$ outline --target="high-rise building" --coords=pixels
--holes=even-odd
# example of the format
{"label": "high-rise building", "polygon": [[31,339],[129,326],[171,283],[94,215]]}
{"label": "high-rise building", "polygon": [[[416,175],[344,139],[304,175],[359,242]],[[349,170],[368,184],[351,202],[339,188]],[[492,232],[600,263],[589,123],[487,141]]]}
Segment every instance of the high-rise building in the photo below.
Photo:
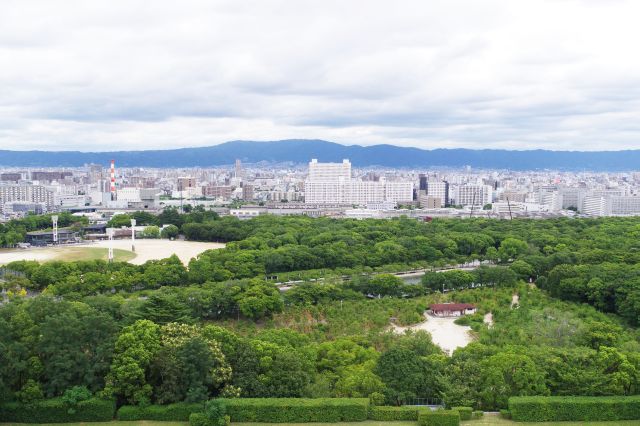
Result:
{"label": "high-rise building", "polygon": [[363,205],[388,201],[396,203],[401,202],[411,202],[413,198],[413,183],[408,181],[387,181],[384,177],[377,181],[367,181],[351,178],[351,164],[347,159],[340,163],[319,163],[314,158],[309,164],[309,175],[305,182],[305,202],[309,204],[348,204]]}
{"label": "high-rise building", "polygon": [[35,203],[41,203],[45,205],[47,209],[51,209],[54,204],[54,196],[53,192],[40,185],[2,185],[0,188],[0,209],[3,209],[3,205],[8,202],[12,202],[17,201]]}
{"label": "high-rise building", "polygon": [[14,182],[16,183],[22,179],[22,174],[20,173],[3,173],[1,174],[0,175],[0,181],[9,182]]}
{"label": "high-rise building", "polygon": [[181,191],[179,192],[185,191],[189,188],[195,188],[196,186],[196,178],[192,177],[178,177],[177,180],[177,191]]}
{"label": "high-rise building", "polygon": [[427,181],[426,184],[426,194],[431,197],[440,199],[441,205],[438,207],[444,207],[450,205],[449,188],[449,183],[446,181]]}
{"label": "high-rise building", "polygon": [[202,193],[205,197],[229,199],[233,192],[233,188],[230,186],[209,185],[202,187]]}
{"label": "high-rise building", "polygon": [[308,181],[315,182],[335,182],[344,179],[346,180],[351,179],[351,163],[345,158],[342,163],[319,163],[317,159],[312,159],[309,165]]}
{"label": "high-rise building", "polygon": [[243,200],[248,201],[250,201],[254,199],[254,189],[253,185],[247,184],[246,183],[242,185],[242,196]]}
{"label": "high-rise building", "polygon": [[483,206],[486,204],[491,203],[492,199],[492,187],[485,185],[465,184],[458,187],[456,202],[458,205],[467,206]]}
{"label": "high-rise building", "polygon": [[33,171],[29,174],[31,175],[31,180],[38,181],[44,181],[63,180],[67,177],[73,176],[73,172],[51,171]]}
{"label": "high-rise building", "polygon": [[603,195],[597,194],[595,195],[589,195],[584,198],[581,210],[582,213],[593,216],[631,216],[640,214],[640,197],[636,196]]}
{"label": "high-rise building", "polygon": [[427,189],[428,182],[427,177],[425,174],[419,174],[419,191],[426,191]]}

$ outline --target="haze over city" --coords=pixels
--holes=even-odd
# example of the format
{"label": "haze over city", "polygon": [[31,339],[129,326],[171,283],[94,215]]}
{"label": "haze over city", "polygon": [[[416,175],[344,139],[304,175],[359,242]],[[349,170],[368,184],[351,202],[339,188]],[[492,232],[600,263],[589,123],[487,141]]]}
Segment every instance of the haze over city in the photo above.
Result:
{"label": "haze over city", "polygon": [[574,0],[550,1],[383,1],[153,1],[27,1],[4,2],[0,16],[0,148],[14,150],[70,150],[93,151],[161,149],[215,145],[230,140],[325,139],[349,145],[389,144],[425,148],[483,148],[575,150],[617,150],[638,148],[640,58],[635,54],[640,33],[638,1]]}

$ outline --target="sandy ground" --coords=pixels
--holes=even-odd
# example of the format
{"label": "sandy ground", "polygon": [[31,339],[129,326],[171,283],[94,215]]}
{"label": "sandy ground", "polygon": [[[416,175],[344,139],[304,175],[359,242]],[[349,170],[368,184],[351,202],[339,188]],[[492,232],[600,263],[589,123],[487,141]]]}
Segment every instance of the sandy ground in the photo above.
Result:
{"label": "sandy ground", "polygon": [[[175,254],[186,264],[192,258],[206,250],[222,248],[225,244],[217,243],[198,242],[177,240],[173,241],[160,239],[155,240],[149,239],[138,239],[135,244],[135,249],[136,257],[131,260],[130,263],[137,264],[142,264],[149,260],[162,259]],[[64,260],[63,256],[65,247],[55,247],[37,248],[22,250],[0,251],[0,264],[4,264],[18,260],[28,260],[45,261],[55,259]],[[113,240],[113,249],[131,250],[131,240]],[[85,247],[108,248],[110,242],[106,241],[98,241],[98,242],[69,246],[74,248]]]}
{"label": "sandy ground", "polygon": [[459,347],[464,347],[470,343],[473,339],[470,333],[471,329],[469,326],[463,326],[455,324],[455,317],[445,318],[435,317],[425,314],[426,321],[413,325],[404,327],[393,325],[393,330],[398,333],[403,333],[407,330],[425,330],[431,334],[433,342],[439,346],[449,354]]}

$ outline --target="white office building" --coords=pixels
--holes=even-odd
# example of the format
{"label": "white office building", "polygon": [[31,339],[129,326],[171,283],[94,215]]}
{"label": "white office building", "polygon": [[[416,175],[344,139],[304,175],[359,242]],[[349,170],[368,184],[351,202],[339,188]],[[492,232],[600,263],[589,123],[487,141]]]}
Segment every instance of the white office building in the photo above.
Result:
{"label": "white office building", "polygon": [[411,202],[413,197],[413,183],[409,181],[388,181],[383,178],[378,181],[364,181],[351,178],[351,164],[347,159],[340,163],[320,163],[314,158],[309,164],[309,174],[305,182],[305,203],[309,204],[356,205],[365,205],[373,203],[391,202],[395,204],[399,202]]}
{"label": "white office building", "polygon": [[609,198],[608,206],[610,215],[619,216],[625,216],[640,215],[640,196],[613,196]]}
{"label": "white office building", "polygon": [[21,201],[35,203],[42,203],[49,210],[53,208],[54,202],[54,197],[53,192],[40,185],[2,185],[0,188],[0,209],[6,202]]}
{"label": "white office building", "polygon": [[636,196],[617,196],[593,195],[585,197],[581,212],[588,215],[595,216],[631,216],[640,215],[640,197]]}
{"label": "white office building", "polygon": [[312,159],[309,165],[308,181],[313,182],[335,182],[342,178],[346,180],[351,179],[352,175],[351,168],[351,163],[345,158],[342,163],[319,163],[316,159]]}
{"label": "white office building", "polygon": [[440,200],[440,207],[444,207],[450,204],[449,195],[449,183],[446,181],[428,181],[426,185],[426,195]]}
{"label": "white office building", "polygon": [[464,206],[468,206],[481,207],[492,202],[492,186],[484,185],[465,184],[467,185],[462,185],[457,188],[456,204]]}

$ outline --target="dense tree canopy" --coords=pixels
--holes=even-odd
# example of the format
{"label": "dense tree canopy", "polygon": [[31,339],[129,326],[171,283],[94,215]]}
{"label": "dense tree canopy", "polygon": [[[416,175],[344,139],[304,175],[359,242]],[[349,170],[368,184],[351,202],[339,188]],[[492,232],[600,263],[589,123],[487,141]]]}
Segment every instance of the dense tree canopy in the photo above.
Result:
{"label": "dense tree canopy", "polygon": [[[9,292],[0,306],[0,399],[28,401],[66,395],[72,399],[88,393],[115,396],[120,403],[146,404],[204,400],[213,396],[282,397],[366,397],[391,404],[407,403],[416,398],[442,398],[448,405],[469,405],[484,409],[503,408],[511,395],[624,395],[640,393],[640,346],[636,327],[640,321],[640,218],[521,220],[506,221],[483,219],[417,221],[405,218],[390,220],[342,220],[323,218],[262,216],[245,222],[196,207],[186,214],[168,208],[159,216],[132,214],[144,226],[171,225],[171,237],[181,233],[190,239],[227,242],[227,248],[205,252],[184,266],[176,256],[139,265],[93,261],[36,263],[31,261],[13,262],[8,269],[22,273],[1,283]],[[425,332],[401,335],[390,332],[390,321],[403,326],[421,321],[428,304],[445,301],[476,303],[480,313],[463,319],[475,330],[475,342],[447,357]],[[29,217],[0,227],[3,243],[30,230],[47,228],[50,218]],[[419,284],[411,284],[390,273],[419,268],[427,269]],[[439,268],[481,260],[482,266],[440,272]],[[492,311],[494,324],[489,328],[481,318]],[[278,288],[276,282],[288,282],[286,292]],[[518,305],[511,305],[514,292],[520,296]]]}

